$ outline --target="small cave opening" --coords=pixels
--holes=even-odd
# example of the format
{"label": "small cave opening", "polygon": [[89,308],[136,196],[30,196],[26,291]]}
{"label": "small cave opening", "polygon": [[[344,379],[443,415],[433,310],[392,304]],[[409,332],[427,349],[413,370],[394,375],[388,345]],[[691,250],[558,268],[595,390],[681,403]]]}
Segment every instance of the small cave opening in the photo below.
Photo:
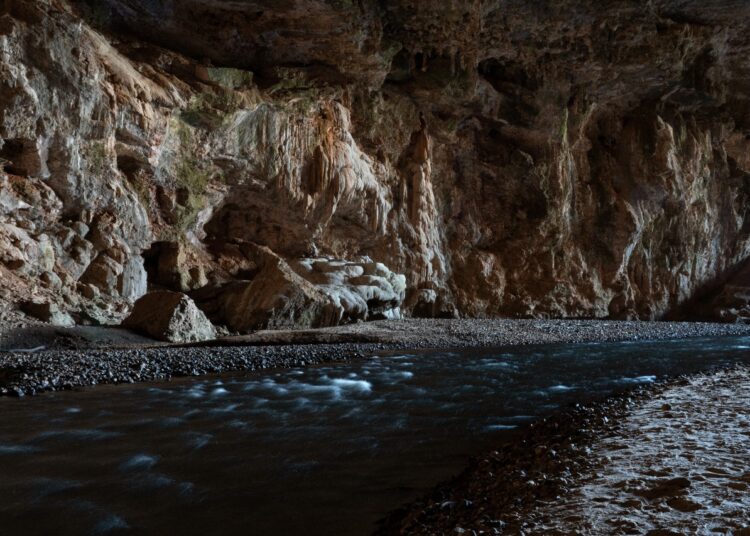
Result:
{"label": "small cave opening", "polygon": [[159,261],[163,248],[164,242],[153,242],[150,247],[142,252],[142,256],[144,260],[144,266],[147,276],[147,282],[150,290],[154,285],[154,283],[159,280]]}
{"label": "small cave opening", "polygon": [[401,49],[393,58],[391,64],[391,68],[387,76],[387,81],[394,83],[404,82],[408,80],[412,77],[412,57],[406,49]]}
{"label": "small cave opening", "polygon": [[517,62],[495,58],[490,58],[479,63],[478,70],[480,75],[486,80],[500,93],[516,92],[520,88],[530,91],[538,89],[539,83],[533,76],[528,73],[524,66]]}
{"label": "small cave opening", "polygon": [[140,162],[135,158],[131,156],[127,155],[121,155],[117,154],[117,167],[128,179],[132,181],[135,177],[141,168]]}
{"label": "small cave opening", "polygon": [[19,138],[14,139],[5,139],[0,150],[0,164],[5,172],[15,175],[22,176],[29,176],[38,173],[41,169],[41,163],[35,141]]}

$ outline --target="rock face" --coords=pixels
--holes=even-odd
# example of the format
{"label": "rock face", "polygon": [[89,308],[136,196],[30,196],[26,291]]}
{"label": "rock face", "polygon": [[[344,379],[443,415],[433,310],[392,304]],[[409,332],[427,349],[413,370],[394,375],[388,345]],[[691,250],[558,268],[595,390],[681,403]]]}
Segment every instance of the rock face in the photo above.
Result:
{"label": "rock face", "polygon": [[30,302],[22,304],[22,310],[33,317],[56,326],[71,326],[75,325],[74,319],[68,314],[60,310],[58,305],[54,303],[44,302]]}
{"label": "rock face", "polygon": [[159,340],[178,343],[195,342],[214,339],[216,335],[214,327],[204,314],[189,297],[181,293],[166,291],[158,291],[149,293],[137,300],[129,317],[123,322],[124,326],[143,333]]}
{"label": "rock face", "polygon": [[[422,316],[563,316],[655,319],[665,316],[735,269],[750,255],[750,60],[750,5],[740,0],[655,0],[644,5],[618,0],[601,5],[582,2],[459,1],[430,3],[413,1],[191,0],[163,3],[146,0],[4,0],[0,10],[0,228],[0,300],[14,303],[40,298],[95,322],[117,322],[148,286],[211,296],[206,311],[243,330],[263,325],[322,325],[402,312]],[[272,263],[245,254],[251,243],[267,249]],[[405,289],[391,275],[405,275]]]}
{"label": "rock face", "polygon": [[746,263],[733,273],[721,287],[706,300],[699,300],[693,308],[698,310],[704,318],[715,318],[727,322],[750,323],[750,263]]}

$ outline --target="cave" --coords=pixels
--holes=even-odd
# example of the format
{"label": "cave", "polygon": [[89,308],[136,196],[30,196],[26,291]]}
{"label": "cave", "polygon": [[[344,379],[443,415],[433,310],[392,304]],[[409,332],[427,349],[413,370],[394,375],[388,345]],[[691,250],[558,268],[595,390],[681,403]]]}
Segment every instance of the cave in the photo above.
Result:
{"label": "cave", "polygon": [[0,406],[0,532],[11,534],[302,534],[306,535],[533,534],[749,534],[750,290],[750,6],[739,0],[678,0],[578,2],[359,0],[3,0],[0,11]]}
{"label": "cave", "polygon": [[38,150],[36,144],[33,140],[20,138],[4,139],[2,147],[0,149],[0,162],[4,170],[8,173],[21,176],[29,176],[39,173],[41,169],[41,163]]}

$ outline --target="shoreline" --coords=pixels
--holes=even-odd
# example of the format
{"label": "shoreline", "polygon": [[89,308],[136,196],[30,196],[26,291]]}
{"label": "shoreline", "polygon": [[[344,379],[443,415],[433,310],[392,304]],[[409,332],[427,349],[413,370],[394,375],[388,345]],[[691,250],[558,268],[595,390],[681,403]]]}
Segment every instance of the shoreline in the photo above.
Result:
{"label": "shoreline", "polygon": [[[398,509],[381,521],[377,536],[404,534],[572,534],[582,530],[588,534],[640,533],[645,534],[682,534],[710,527],[716,532],[750,535],[750,519],[745,514],[715,510],[725,504],[750,506],[750,466],[743,464],[748,450],[741,447],[750,435],[750,421],[743,415],[750,406],[750,368],[740,365],[663,379],[653,384],[631,388],[600,401],[577,405],[536,421],[514,433],[494,451],[472,458],[460,474],[438,485],[424,497]],[[742,411],[734,415],[736,422],[717,422],[716,415],[723,412],[721,395],[737,387],[743,388]],[[695,432],[717,435],[716,444],[694,446],[684,439]],[[719,469],[734,455],[735,474]],[[722,481],[705,483],[713,477]],[[719,432],[705,428],[723,428]]]}
{"label": "shoreline", "polygon": [[[247,336],[231,337],[194,345],[172,345],[156,343],[121,330],[101,328],[36,328],[46,330],[43,338],[34,339],[35,328],[26,328],[24,339],[32,349],[45,339],[53,349],[41,351],[0,351],[0,396],[20,396],[106,384],[166,381],[176,377],[294,367],[348,361],[380,353],[398,351],[425,351],[430,349],[506,347],[537,344],[647,341],[724,336],[750,336],[750,326],[738,324],[588,320],[413,320],[381,321],[314,330],[294,331],[263,331]],[[65,349],[64,344],[73,344],[73,349]]]}

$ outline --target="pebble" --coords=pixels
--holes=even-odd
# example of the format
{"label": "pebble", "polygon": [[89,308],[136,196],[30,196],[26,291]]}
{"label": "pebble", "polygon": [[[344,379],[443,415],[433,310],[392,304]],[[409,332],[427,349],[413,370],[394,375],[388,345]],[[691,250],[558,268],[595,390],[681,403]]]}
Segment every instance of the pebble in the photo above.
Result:
{"label": "pebble", "polygon": [[732,324],[578,320],[542,320],[410,319],[366,323],[334,329],[343,341],[365,333],[376,342],[360,343],[263,345],[245,346],[141,347],[129,349],[94,349],[46,351],[30,353],[0,352],[0,395],[19,396],[105,384],[116,384],[167,380],[173,377],[214,373],[308,366],[328,362],[345,362],[386,351],[412,350],[418,347],[433,348],[498,346],[546,343],[608,342],[647,339],[667,339],[729,335],[750,335],[750,326]]}

